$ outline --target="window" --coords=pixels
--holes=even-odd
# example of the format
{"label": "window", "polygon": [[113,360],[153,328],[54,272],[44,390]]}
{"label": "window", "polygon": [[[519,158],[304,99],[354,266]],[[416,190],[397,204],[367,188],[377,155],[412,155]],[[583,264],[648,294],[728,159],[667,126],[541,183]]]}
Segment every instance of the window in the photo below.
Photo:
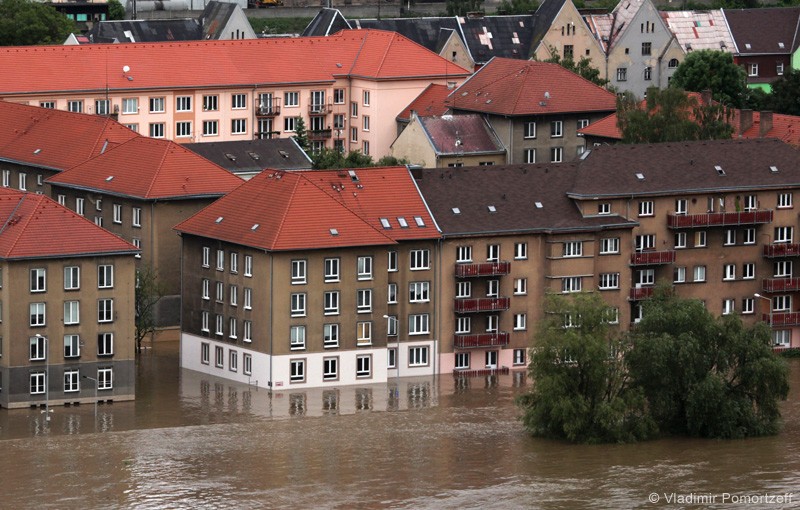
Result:
{"label": "window", "polygon": [[672,59],[670,59],[668,63],[668,68],[673,69],[678,67],[679,63],[678,59],[674,58]]}
{"label": "window", "polygon": [[563,243],[563,257],[578,257],[582,256],[582,242],[578,241],[572,241]]}
{"label": "window", "polygon": [[527,294],[527,278],[516,278],[513,283],[514,287],[514,295],[523,295]]}
{"label": "window", "polygon": [[339,276],[340,258],[326,258],[324,262],[325,270],[324,278],[325,282],[339,282]]}
{"label": "window", "polygon": [[619,285],[620,273],[604,273],[600,275],[600,279],[599,288],[602,290],[615,289],[619,289]]}
{"label": "window", "polygon": [[687,248],[687,234],[684,232],[679,232],[674,234],[674,248],[678,249]]}
{"label": "window", "polygon": [[29,358],[31,361],[42,360],[46,359],[47,352],[47,339],[42,336],[34,336],[29,339],[30,350],[29,351]]}
{"label": "window", "polygon": [[113,299],[109,298],[98,300],[98,323],[113,322]]}
{"label": "window", "polygon": [[758,63],[748,63],[747,66],[748,77],[758,77],[759,73]]}
{"label": "window", "polygon": [[303,284],[307,283],[306,276],[307,276],[306,271],[307,264],[306,260],[294,260],[290,263],[292,264],[291,283],[293,284]]}
{"label": "window", "polygon": [[654,269],[645,269],[636,271],[635,280],[636,285],[653,285],[655,282],[655,273]]}
{"label": "window", "polygon": [[468,369],[470,366],[470,352],[461,352],[459,353],[455,353],[455,364],[454,369]]}
{"label": "window", "polygon": [[294,350],[305,349],[306,345],[306,327],[303,325],[296,325],[290,327],[290,349]]}
{"label": "window", "polygon": [[30,320],[29,325],[33,327],[36,326],[45,326],[46,322],[45,303],[31,303],[29,306],[29,312]]}
{"label": "window", "polygon": [[599,254],[614,254],[619,253],[620,245],[620,238],[602,238],[601,241],[600,250]]}
{"label": "window", "polygon": [[149,100],[149,113],[161,113],[165,112],[165,97],[150,97]]}
{"label": "window", "polygon": [[306,315],[306,293],[291,293],[291,317],[302,317]]}
{"label": "window", "polygon": [[84,204],[85,204],[84,198],[76,198],[76,213],[81,216],[84,216],[85,210]]}
{"label": "window", "polygon": [[79,301],[66,301],[64,304],[64,325],[72,325],[79,324],[80,320],[79,315]]}
{"label": "window", "polygon": [[626,81],[627,79],[627,68],[624,68],[620,67],[622,68],[617,68],[617,81]]}
{"label": "window", "polygon": [[428,365],[428,346],[417,346],[415,347],[409,347],[409,366],[424,366]]}
{"label": "window", "polygon": [[2,186],[5,187],[9,187],[10,185],[10,170],[3,170],[2,177]]}
{"label": "window", "polygon": [[370,117],[365,115],[363,117],[362,123],[362,127],[364,131],[369,131],[370,129]]}
{"label": "window", "polygon": [[563,121],[551,121],[550,126],[551,124],[551,137],[555,138],[556,137],[563,137]]}
{"label": "window", "polygon": [[[57,194],[57,201],[60,205],[65,206],[66,202],[66,195],[61,194]],[[5,187],[9,186],[4,182],[3,186]],[[5,172],[4,174],[4,179],[5,177]]]}
{"label": "window", "polygon": [[113,204],[113,222],[117,224],[122,223],[122,205],[118,204]]}
{"label": "window", "polygon": [[165,138],[165,123],[149,123],[149,136],[152,138]]}
{"label": "window", "polygon": [[687,214],[688,201],[685,199],[677,199],[675,202],[675,213],[679,215],[683,215]]}
{"label": "window", "polygon": [[701,247],[705,247],[707,244],[706,232],[704,231],[697,231],[696,233],[695,231],[694,247],[696,248]]}
{"label": "window", "polygon": [[80,288],[80,267],[76,266],[68,266],[64,268],[64,290],[75,290]]}
{"label": "window", "polygon": [[734,229],[727,229],[725,230],[724,241],[723,245],[735,245],[736,243],[736,230]]}
{"label": "window", "polygon": [[398,271],[398,255],[396,251],[389,251],[388,254],[387,270],[390,272],[394,272]]}
{"label": "window", "polygon": [[80,339],[79,335],[74,334],[64,335],[64,357],[67,358],[80,357]]}
{"label": "window", "polygon": [[754,304],[755,298],[742,298],[742,309],[741,314],[754,314]]}
{"label": "window", "polygon": [[396,337],[398,334],[398,328],[399,324],[398,320],[396,316],[387,316],[387,336],[391,336]]}
{"label": "window", "polygon": [[98,345],[97,356],[109,356],[113,355],[114,350],[113,333],[98,333]]}
{"label": "window", "polygon": [[231,101],[232,105],[232,109],[246,109],[246,98],[247,98],[246,94],[237,93],[232,95]]}
{"label": "window", "polygon": [[429,334],[429,314],[413,314],[408,317],[409,327],[408,335],[414,335]]}
{"label": "window", "polygon": [[248,310],[252,309],[252,289],[250,288],[245,287],[244,290],[244,310]]}
{"label": "window", "polygon": [[581,282],[582,282],[581,277],[563,277],[562,280],[562,293],[580,292],[582,287]]}
{"label": "window", "polygon": [[334,358],[323,358],[323,381],[327,381],[334,380],[338,379],[338,358],[332,357]]}
{"label": "window", "polygon": [[357,345],[371,345],[372,321],[363,321],[361,322],[357,322]]}
{"label": "window", "polygon": [[674,283],[684,283],[686,280],[686,267],[679,266],[674,268],[674,274],[673,279]]}
{"label": "window", "polygon": [[745,195],[744,211],[754,211],[758,209],[758,200],[756,195]]}
{"label": "window", "polygon": [[372,279],[372,256],[359,256],[357,260],[357,275],[359,280]]}
{"label": "window", "polygon": [[536,163],[536,149],[525,149],[524,152],[524,161],[525,163],[529,163],[531,164]]}
{"label": "window", "polygon": [[456,324],[456,334],[465,334],[470,333],[471,329],[471,318],[467,316],[468,317],[458,317]]}
{"label": "window", "polygon": [[339,343],[339,324],[333,323],[323,324],[323,347],[327,348],[338,347]]}
{"label": "window", "polygon": [[55,102],[53,101],[41,101],[39,106],[42,108],[53,109],[55,109]]}
{"label": "window", "polygon": [[221,303],[223,302],[224,298],[224,283],[219,281],[215,284],[216,290],[216,302]]}
{"label": "window", "polygon": [[411,250],[410,255],[410,270],[424,270],[430,268],[429,254],[429,250],[425,249],[419,250]]}
{"label": "window", "polygon": [[357,289],[357,313],[368,313],[372,311],[372,289]]}
{"label": "window", "polygon": [[71,112],[80,113],[84,112],[83,111],[83,101],[81,100],[68,100],[67,103],[67,110]]}
{"label": "window", "polygon": [[201,331],[204,332],[208,332],[210,331],[209,326],[209,312],[207,311],[202,311],[201,314]]}
{"label": "window", "polygon": [[[233,135],[242,134],[246,134],[247,131],[246,126],[246,119],[232,119],[231,124],[231,132]],[[294,131],[294,129],[291,130]]]}
{"label": "window", "polygon": [[782,62],[777,62],[776,65],[776,73],[778,76],[782,76],[784,73],[784,63]]}
{"label": "window", "polygon": [[344,89],[334,89],[333,92],[333,103],[336,104],[344,104],[345,100]]}
{"label": "window", "polygon": [[221,336],[224,334],[223,325],[223,316],[221,315],[215,315],[215,335]]}
{"label": "window", "polygon": [[785,260],[787,261],[778,261],[774,263],[774,277],[792,277],[792,261]]}
{"label": "window", "polygon": [[430,301],[429,292],[430,283],[426,281],[422,282],[413,282],[409,283],[409,302],[412,303],[426,302]]}
{"label": "window", "polygon": [[643,73],[643,79],[646,81],[651,81],[652,79],[652,67],[649,66],[644,68]]}
{"label": "window", "polygon": [[303,382],[305,379],[305,360],[290,360],[290,382],[296,383],[299,382]]}
{"label": "window", "polygon": [[30,269],[30,292],[46,292],[46,269],[42,268]]}
{"label": "window", "polygon": [[248,277],[252,277],[253,275],[253,261],[252,256],[248,255],[245,255],[244,259],[245,263],[244,270],[244,276]]}
{"label": "window", "polygon": [[514,256],[515,260],[522,260],[527,259],[527,242],[519,242],[514,244]]}
{"label": "window", "polygon": [[339,291],[326,291],[324,294],[324,315],[332,315],[339,314]]}
{"label": "window", "polygon": [[203,136],[218,136],[218,120],[203,120]]}
{"label": "window", "polygon": [[204,95],[203,98],[203,111],[218,111],[218,95]]}
{"label": "window", "polygon": [[755,279],[755,263],[745,263],[742,270],[743,274],[742,275],[742,279]]}
{"label": "window", "polygon": [[356,378],[367,378],[371,376],[371,355],[360,355],[356,357]]}
{"label": "window", "polygon": [[243,341],[248,343],[252,341],[252,322],[248,320],[243,320]]}
{"label": "window", "polygon": [[494,244],[487,246],[487,257],[486,261],[493,262],[499,261],[500,257],[500,245]]}
{"label": "window", "polygon": [[467,281],[459,281],[457,283],[456,298],[465,298],[470,297],[471,293],[471,282]]}
{"label": "window", "polygon": [[777,208],[791,208],[793,205],[793,194],[790,192],[784,192],[778,193],[777,204]]}
{"label": "window", "polygon": [[650,42],[643,42],[642,45],[642,55],[651,55],[651,51],[652,43]]}
{"label": "window", "polygon": [[487,280],[487,297],[497,297],[499,294],[499,280]]}
{"label": "window", "polygon": [[551,156],[550,161],[553,163],[559,163],[563,161],[563,148],[561,147],[551,147],[550,152],[551,152]]}
{"label": "window", "polygon": [[774,243],[791,243],[793,238],[793,227],[776,227],[774,230]]}
{"label": "window", "polygon": [[653,216],[654,212],[654,205],[653,201],[640,201],[638,207],[638,216]]}
{"label": "window", "polygon": [[220,271],[224,271],[224,250],[218,249],[216,252],[216,269]]}
{"label": "window", "polygon": [[735,264],[726,264],[725,263],[724,268],[723,280],[735,280],[736,276],[736,268]]}
{"label": "window", "polygon": [[284,103],[285,107],[299,107],[299,92],[285,92],[284,97]]}
{"label": "window", "polygon": [[215,346],[215,366],[218,368],[222,368],[224,365],[224,351],[223,347],[219,346]]}
{"label": "window", "polygon": [[351,143],[357,142],[358,140],[358,128],[356,127],[352,127],[351,130],[350,135],[351,139]]}
{"label": "window", "polygon": [[611,214],[611,204],[609,203],[599,203],[598,206],[598,214],[601,215],[606,215]]}
{"label": "window", "polygon": [[238,371],[238,352],[234,350],[230,350],[229,353],[229,370],[234,372]]}
{"label": "window", "polygon": [[526,330],[527,317],[525,313],[514,314],[514,324],[513,329],[516,331]]}
{"label": "window", "polygon": [[530,121],[524,124],[524,137],[529,139],[536,138],[536,122]]}
{"label": "window", "polygon": [[177,96],[176,99],[176,111],[180,112],[185,111],[192,111],[192,96]]}
{"label": "window", "polygon": [[735,300],[733,299],[724,299],[723,302],[722,311],[722,315],[729,315],[733,313],[734,313],[735,305]]}
{"label": "window", "polygon": [[695,266],[694,268],[694,272],[693,281],[698,282],[704,282],[706,278],[706,267],[701,265],[702,266]]}
{"label": "window", "polygon": [[252,355],[250,354],[244,353],[243,356],[243,373],[246,375],[252,375]]}
{"label": "window", "polygon": [[202,250],[202,267],[206,268],[210,267],[210,248],[208,247],[203,247]]}
{"label": "window", "polygon": [[20,173],[18,177],[19,177],[19,189],[24,191],[27,190],[27,174],[23,173]]}
{"label": "window", "polygon": [[230,319],[229,317],[229,338],[234,339],[238,338],[237,337],[237,321],[235,317],[231,317]]}
{"label": "window", "polygon": [[787,311],[791,310],[792,304],[792,300],[790,295],[782,295],[773,297],[772,304],[772,311]]}
{"label": "window", "polygon": [[138,113],[138,98],[122,98],[122,114],[134,114]]}
{"label": "window", "polygon": [[457,246],[457,262],[472,262],[472,246]]}
{"label": "window", "polygon": [[32,372],[30,375],[30,385],[29,383],[30,394],[45,394],[46,374],[43,372]]}

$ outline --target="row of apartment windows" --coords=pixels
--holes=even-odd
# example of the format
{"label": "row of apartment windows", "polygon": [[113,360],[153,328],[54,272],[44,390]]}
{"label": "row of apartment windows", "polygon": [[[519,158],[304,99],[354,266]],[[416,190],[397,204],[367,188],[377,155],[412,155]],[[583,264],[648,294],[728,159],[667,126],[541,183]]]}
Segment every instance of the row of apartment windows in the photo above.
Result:
{"label": "row of apartment windows", "polygon": [[[27,174],[21,171],[18,175],[18,188],[22,191],[27,191],[28,183]],[[2,187],[10,187],[11,175],[11,170],[2,170]],[[37,173],[36,177],[37,185],[42,187],[43,183],[43,175]]]}
{"label": "row of apartment windows", "polygon": [[[413,314],[408,316],[408,336],[430,334],[430,314]],[[322,328],[323,348],[338,348],[340,344],[340,323],[325,323]],[[373,321],[358,321],[356,325],[356,345],[361,346],[372,346],[373,332]],[[292,325],[290,329],[290,350],[302,350],[306,348],[307,330],[307,325]],[[387,336],[398,336],[398,319],[392,315],[388,320],[388,327]]]}
{"label": "row of apartment windows", "polygon": [[[465,245],[456,247],[456,261],[460,263],[471,262],[473,261],[473,249],[471,245]],[[487,245],[486,258],[486,262],[496,262],[500,261],[500,244]],[[514,260],[523,260],[528,258],[527,242],[519,242],[514,244]]]}
{"label": "row of apartment windows", "polygon": [[[81,287],[81,270],[80,266],[65,266],[63,269],[63,290],[79,290]],[[114,266],[110,264],[102,264],[97,266],[97,289],[109,289],[114,287]],[[47,288],[47,268],[35,268],[30,270],[30,292],[35,293],[46,292]],[[0,273],[0,287],[2,287],[2,273]]]}
{"label": "row of apartment windows", "polygon": [[[736,197],[735,202],[736,211],[742,210],[746,212],[758,210],[760,203],[757,195],[746,195],[742,197]],[[776,208],[781,209],[793,208],[793,192],[779,192],[776,196]],[[638,202],[638,216],[654,216],[654,201],[650,200],[647,200]],[[724,211],[724,202],[721,198],[718,200],[715,197],[707,197],[705,212],[715,212],[717,201],[719,201],[719,206],[720,211]],[[675,214],[680,215],[684,215],[688,213],[688,199],[677,199],[675,202]],[[598,205],[598,214],[611,214],[611,203],[602,203]],[[716,170],[724,176],[724,170],[720,167]]]}
{"label": "row of apartment windows", "polygon": [[[30,337],[29,342],[29,360],[34,361],[42,361],[47,359],[47,345],[48,339],[43,336],[39,335]],[[79,334],[68,334],[63,336],[63,348],[64,358],[79,358],[81,354],[82,341]],[[113,356],[114,352],[114,332],[104,332],[97,335],[97,356]]]}
{"label": "row of apartment windows", "polygon": [[[748,63],[744,66],[746,67],[748,77],[759,77],[759,63]],[[776,75],[781,76],[784,74],[785,68],[785,63],[781,61],[776,62]]]}
{"label": "row of apartment windows", "polygon": [[[46,326],[46,302],[35,302],[29,304],[29,325],[32,327],[41,327]],[[105,298],[97,300],[97,323],[109,323],[114,321],[113,302],[113,298]],[[63,321],[64,325],[76,325],[80,323],[80,301],[65,301]],[[2,307],[0,305],[0,312]]]}
{"label": "row of apartment windows", "polygon": [[[533,139],[537,138],[537,123],[534,121],[526,121],[523,126],[523,135],[525,139]],[[563,137],[563,121],[560,120],[550,121],[550,138],[558,138]],[[589,119],[578,119],[577,122],[576,129],[581,129],[589,125]]]}
{"label": "row of apartment windows", "polygon": [[[233,372],[238,372],[239,368],[239,352],[233,349],[229,349],[228,354],[228,369]],[[225,356],[224,347],[220,346],[215,346],[215,350],[214,363],[217,368],[224,368]],[[252,355],[248,353],[242,353],[242,362],[243,360],[242,373],[245,375],[252,375]],[[208,365],[210,364],[210,344],[204,342],[201,345],[201,363]]]}
{"label": "row of apartment windows", "polygon": [[[235,284],[230,284],[228,293],[230,306],[238,306],[239,302],[239,286]],[[246,311],[252,309],[252,289],[248,287],[243,287],[243,306]],[[224,283],[217,281],[215,284],[215,301],[222,304],[225,300]],[[202,299],[206,300],[210,300],[211,296],[211,281],[208,279],[202,279]]]}
{"label": "row of apartment windows", "polygon": [[[239,254],[236,252],[230,252],[228,257],[229,263],[229,269],[231,274],[238,274],[239,270]],[[221,249],[216,249],[215,265],[216,271],[225,271],[225,251]],[[243,271],[244,276],[249,277],[253,277],[253,259],[251,255],[245,255]],[[202,247],[202,268],[211,268],[211,247]]]}
{"label": "row of apartment windows", "polygon": [[[29,384],[29,390],[31,395],[46,394],[47,382],[47,373],[44,371],[35,371],[30,373]],[[63,389],[64,393],[79,392],[81,375],[80,370],[76,369],[65,369],[63,375],[64,384]],[[109,390],[113,389],[113,368],[109,367],[97,368],[96,379],[97,391]]]}
{"label": "row of apartment windows", "polygon": [[[122,224],[124,216],[123,204],[112,204],[112,220],[114,224]],[[142,207],[131,207],[131,226],[138,228],[142,226]],[[78,215],[82,216],[86,216],[85,198],[81,197],[76,197],[75,202],[75,210]],[[57,202],[61,205],[66,207],[66,195],[62,194],[57,194]],[[97,199],[94,203],[96,212],[102,212],[103,208],[102,199]]]}
{"label": "row of apartment windows", "polygon": [[[408,303],[425,303],[430,301],[430,282],[425,281],[421,282],[409,282],[409,288]],[[373,289],[356,289],[356,313],[371,313],[373,309]],[[325,315],[338,315],[340,311],[340,290],[323,292],[323,310]],[[307,313],[307,293],[292,293],[290,297],[290,311],[291,317],[305,317]],[[388,303],[397,304],[397,284],[390,284],[388,295]]]}
{"label": "row of apartment windows", "polygon": [[[235,317],[229,317],[228,322],[228,338],[233,341],[239,340],[239,330],[238,328],[239,322]],[[224,325],[225,319],[223,315],[217,314],[214,317],[214,335],[224,337],[225,333]],[[242,320],[242,340],[247,343],[252,342],[252,321],[248,320]],[[201,311],[201,331],[210,334],[210,322],[211,314],[207,311]]]}
{"label": "row of apartment windows", "polygon": [[[472,317],[466,316],[461,316],[456,318],[456,325],[455,334],[468,334],[472,332],[473,322]],[[527,330],[527,314],[523,313],[518,313],[513,315],[513,319],[512,326],[514,331],[523,331]],[[499,332],[499,315],[489,315],[485,317],[485,332]]]}
{"label": "row of apartment windows", "polygon": [[[455,355],[455,364],[454,368],[457,370],[465,370],[471,368],[471,359],[472,357],[470,352],[457,352]],[[498,351],[486,351],[484,354],[484,368],[496,368],[498,363]],[[526,365],[526,349],[514,349],[512,361],[513,365],[518,366]]]}

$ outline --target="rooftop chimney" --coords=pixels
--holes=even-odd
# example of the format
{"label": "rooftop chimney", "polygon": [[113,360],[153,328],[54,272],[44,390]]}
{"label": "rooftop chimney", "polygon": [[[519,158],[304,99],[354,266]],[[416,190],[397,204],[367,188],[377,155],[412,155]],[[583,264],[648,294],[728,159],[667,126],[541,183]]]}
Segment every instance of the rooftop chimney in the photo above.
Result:
{"label": "rooftop chimney", "polygon": [[764,138],[772,130],[773,124],[773,112],[769,111],[764,111],[760,113],[760,122],[759,137]]}
{"label": "rooftop chimney", "polygon": [[712,95],[712,91],[710,89],[706,89],[701,92],[701,100],[704,106],[707,106],[711,104]]}
{"label": "rooftop chimney", "polygon": [[753,126],[753,111],[750,109],[740,109],[740,118],[739,135],[742,135]]}

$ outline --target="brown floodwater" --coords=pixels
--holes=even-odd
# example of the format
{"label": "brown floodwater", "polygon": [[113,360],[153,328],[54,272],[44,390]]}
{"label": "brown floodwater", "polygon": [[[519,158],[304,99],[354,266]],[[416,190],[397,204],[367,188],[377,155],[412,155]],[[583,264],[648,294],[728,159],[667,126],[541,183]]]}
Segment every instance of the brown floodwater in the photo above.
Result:
{"label": "brown floodwater", "polygon": [[631,445],[578,446],[528,437],[519,421],[513,398],[526,388],[521,374],[498,377],[403,379],[380,385],[274,393],[177,368],[177,345],[164,342],[145,352],[139,362],[137,401],[98,406],[96,418],[94,406],[54,407],[49,424],[39,409],[0,411],[2,508],[134,508],[141,509],[224,508],[432,508],[436,509],[531,508],[561,509],[592,508],[800,508],[800,359],[792,362],[790,399],[782,406],[786,424],[779,436],[735,441],[667,439]]}

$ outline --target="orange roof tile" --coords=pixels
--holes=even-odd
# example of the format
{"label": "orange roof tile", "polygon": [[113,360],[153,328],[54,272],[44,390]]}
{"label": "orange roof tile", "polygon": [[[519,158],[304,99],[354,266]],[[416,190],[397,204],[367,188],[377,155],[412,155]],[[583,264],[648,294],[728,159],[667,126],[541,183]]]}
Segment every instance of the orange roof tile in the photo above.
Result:
{"label": "orange roof tile", "polygon": [[[764,137],[777,139],[796,147],[800,147],[800,117],[791,115],[772,113],[772,129],[769,130]],[[742,138],[760,138],[761,112],[753,112],[753,123],[751,127],[744,132],[739,134]],[[738,132],[738,123],[735,126]]]}
{"label": "orange roof tile", "polygon": [[557,64],[495,57],[457,88],[448,98],[446,104],[454,109],[506,115],[543,115],[559,113],[605,111],[616,111],[616,95],[602,88]]}
{"label": "orange roof tile", "polygon": [[[180,232],[196,235],[269,250],[286,250],[395,244],[398,240],[439,238],[439,234],[408,170],[404,167],[355,169],[358,180],[354,182],[347,170],[319,171],[274,172],[264,171],[233,191],[175,227]],[[386,218],[390,223],[390,228],[383,228],[380,218]],[[420,217],[425,227],[417,227],[416,216]],[[405,218],[408,226],[401,227],[399,217]]]}
{"label": "orange roof tile", "polygon": [[147,199],[182,198],[202,196],[220,196],[234,189],[242,183],[242,179],[180,145],[170,141],[139,136],[47,180],[51,184],[95,190],[114,194]]}
{"label": "orange roof tile", "polygon": [[620,140],[622,139],[622,134],[618,126],[618,117],[616,113],[614,113],[595,122],[590,124],[584,128],[578,130],[578,133],[582,135],[587,135]]}
{"label": "orange roof tile", "polygon": [[[358,76],[374,79],[442,77],[446,75],[469,76],[467,71],[408,39],[393,32],[370,30],[348,30],[329,37],[277,38],[245,40],[164,42],[160,43],[78,45],[72,46],[33,46],[0,48],[0,94],[19,94],[83,90],[110,90],[115,93],[142,89],[227,86],[246,86],[308,82],[331,82],[338,76]],[[129,66],[129,72],[123,73],[123,66]]]}
{"label": "orange roof tile", "polygon": [[110,148],[139,135],[108,117],[74,113],[0,101],[0,160],[12,161],[39,167],[64,170],[84,161],[100,153],[104,147]]}
{"label": "orange roof tile", "polygon": [[431,84],[416,98],[415,98],[403,112],[397,116],[398,120],[410,121],[411,111],[415,111],[419,117],[428,116],[442,116],[449,110],[444,101],[451,91],[446,85]]}
{"label": "orange roof tile", "polygon": [[47,196],[0,188],[0,257],[8,259],[41,258],[135,253],[139,250],[121,238],[96,225],[91,221],[60,205]]}

